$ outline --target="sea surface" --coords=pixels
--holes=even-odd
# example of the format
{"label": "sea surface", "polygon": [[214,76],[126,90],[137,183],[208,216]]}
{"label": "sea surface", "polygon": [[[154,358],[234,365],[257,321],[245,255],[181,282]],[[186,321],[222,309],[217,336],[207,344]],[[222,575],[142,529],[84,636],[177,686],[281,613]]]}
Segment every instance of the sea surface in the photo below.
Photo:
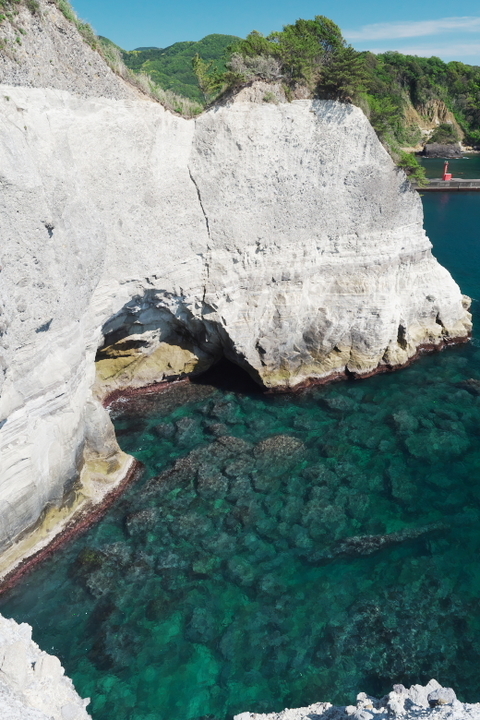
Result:
{"label": "sea surface", "polygon": [[[480,179],[480,153],[474,154],[465,154],[462,158],[449,160],[449,169],[448,171],[452,173],[454,178],[475,179]],[[422,158],[421,163],[424,167],[428,178],[442,179],[445,160],[440,158]]]}
{"label": "sea surface", "polygon": [[202,383],[172,387],[166,393],[137,401],[114,419],[120,444],[145,464],[145,475],[123,496],[100,523],[29,575],[0,602],[0,612],[33,625],[33,636],[43,649],[58,655],[82,696],[92,698],[90,713],[95,720],[227,720],[240,711],[269,711],[326,700],[348,705],[361,690],[380,696],[395,683],[425,682],[434,677],[469,702],[480,701],[480,237],[480,193],[424,194],[425,223],[437,257],[473,299],[475,333],[472,343],[426,356],[407,369],[361,381],[337,383],[292,395],[262,396],[243,375],[226,366],[212,370]]}

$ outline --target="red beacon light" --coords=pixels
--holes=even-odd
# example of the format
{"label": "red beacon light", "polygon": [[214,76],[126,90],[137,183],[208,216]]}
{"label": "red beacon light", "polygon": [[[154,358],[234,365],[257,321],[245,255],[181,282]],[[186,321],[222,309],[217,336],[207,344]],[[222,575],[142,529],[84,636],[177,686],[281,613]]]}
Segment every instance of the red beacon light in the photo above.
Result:
{"label": "red beacon light", "polygon": [[447,161],[445,161],[444,166],[443,177],[443,181],[448,181],[452,179],[452,173],[449,173],[448,170],[449,162]]}

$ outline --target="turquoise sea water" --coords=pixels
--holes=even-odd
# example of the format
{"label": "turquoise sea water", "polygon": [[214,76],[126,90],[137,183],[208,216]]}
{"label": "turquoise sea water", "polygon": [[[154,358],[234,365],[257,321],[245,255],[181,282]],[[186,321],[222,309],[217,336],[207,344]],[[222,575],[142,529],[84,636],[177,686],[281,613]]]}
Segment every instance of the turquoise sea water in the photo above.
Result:
{"label": "turquoise sea water", "polygon": [[[473,703],[480,698],[480,337],[478,329],[471,344],[424,357],[408,369],[358,382],[343,382],[293,395],[264,396],[240,378],[229,382],[218,368],[200,384],[173,388],[163,395],[139,400],[114,421],[122,447],[146,463],[145,476],[124,495],[103,521],[32,573],[0,601],[0,612],[33,625],[35,639],[43,649],[58,654],[81,695],[93,697],[90,712],[95,720],[224,720],[243,710],[271,711],[321,700],[350,704],[359,690],[381,695],[396,682],[422,682],[434,677]],[[480,194],[425,194],[426,227],[438,257],[472,298],[477,329],[480,292]]]}

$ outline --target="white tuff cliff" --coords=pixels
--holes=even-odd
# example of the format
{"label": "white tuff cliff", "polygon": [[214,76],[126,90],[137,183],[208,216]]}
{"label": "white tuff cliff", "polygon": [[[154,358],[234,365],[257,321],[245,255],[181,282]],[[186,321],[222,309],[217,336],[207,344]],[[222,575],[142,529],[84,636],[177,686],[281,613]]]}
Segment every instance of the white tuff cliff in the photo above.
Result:
{"label": "white tuff cliff", "polygon": [[31,640],[32,628],[26,623],[18,624],[14,621],[0,616],[0,717],[4,720],[89,720],[90,716],[85,709],[90,700],[82,700],[75,691],[72,681],[64,675],[64,670],[58,658],[40,650],[37,644]]}
{"label": "white tuff cliff", "polygon": [[37,5],[37,9],[32,12],[22,0],[11,2],[8,9],[8,0],[2,6],[2,16],[6,11],[12,21],[0,21],[0,84],[66,90],[83,97],[105,97],[117,99],[140,98],[142,94],[115,74],[100,55],[86,43],[74,23],[60,10],[61,4],[73,18],[73,12],[65,0],[43,0],[29,3],[31,7]]}
{"label": "white tuff cliff", "polygon": [[[0,39],[8,39],[0,58],[0,578],[47,543],[72,520],[94,507],[125,476],[132,461],[119,450],[102,398],[111,390],[147,384],[205,368],[224,354],[269,387],[292,387],[338,375],[362,375],[406,363],[421,348],[467,338],[471,325],[464,299],[448,272],[436,262],[422,227],[422,204],[403,174],[393,165],[361,111],[351,105],[307,100],[267,104],[261,83],[192,121],[171,115],[114,76],[51,2],[42,0],[35,16],[22,7],[16,21],[26,29],[18,48],[11,24],[0,26]],[[23,703],[24,717],[41,719],[45,714],[68,719],[85,717],[84,707],[31,706],[0,686],[1,702]],[[37,652],[26,635],[20,643],[22,660]],[[38,682],[33,667],[26,680]]]}
{"label": "white tuff cliff", "polygon": [[[431,254],[431,245],[423,230],[421,202],[401,171],[396,169],[359,108],[334,102],[302,100],[276,104],[237,100],[214,108],[195,121],[173,116],[158,105],[144,100],[83,99],[64,91],[5,86],[0,87],[1,352],[3,369],[0,406],[1,498],[0,546],[5,549],[49,508],[43,528],[58,525],[58,507],[67,495],[74,504],[99,495],[126,470],[129,460],[118,451],[109,419],[97,398],[106,388],[149,383],[206,366],[224,353],[270,387],[288,386],[348,373],[360,375],[407,362],[421,348],[468,336],[471,321],[457,285]],[[103,385],[94,392],[96,350],[105,338],[108,346],[98,366]],[[5,571],[25,549],[16,547],[3,555]],[[76,482],[83,468],[82,486]]]}

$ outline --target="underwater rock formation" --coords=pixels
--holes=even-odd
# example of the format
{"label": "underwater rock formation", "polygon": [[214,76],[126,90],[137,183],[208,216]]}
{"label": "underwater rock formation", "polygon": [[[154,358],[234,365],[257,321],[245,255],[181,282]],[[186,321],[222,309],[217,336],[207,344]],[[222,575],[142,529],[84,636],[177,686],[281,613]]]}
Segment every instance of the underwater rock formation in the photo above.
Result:
{"label": "underwater rock formation", "polygon": [[433,678],[426,686],[414,685],[408,689],[401,684],[395,685],[393,691],[381,699],[373,698],[362,692],[357,695],[357,704],[344,707],[335,706],[327,702],[316,703],[307,707],[295,709],[287,709],[279,713],[261,714],[245,712],[235,716],[233,720],[344,720],[349,717],[353,720],[385,720],[395,718],[410,720],[417,718],[436,720],[478,720],[480,716],[480,703],[473,704],[463,703],[457,700],[455,692],[450,688],[444,688]]}
{"label": "underwater rock formation", "polygon": [[[18,59],[22,73],[4,59],[0,103],[0,224],[2,240],[0,286],[0,435],[1,469],[0,576],[49,538],[77,512],[95,505],[127,473],[132,460],[119,451],[109,418],[100,402],[107,394],[201,371],[224,355],[243,367],[259,382],[270,388],[291,388],[336,377],[361,376],[407,363],[420,350],[467,339],[471,326],[468,303],[447,271],[436,262],[422,226],[422,203],[402,172],[396,169],[361,110],[351,105],[317,100],[265,103],[262,86],[250,88],[191,121],[171,114],[155,103],[118,92],[118,77],[106,91],[110,70],[87,98],[87,86],[71,72],[66,86],[63,67],[57,67],[60,30],[43,2]],[[35,43],[41,39],[43,64],[50,58],[56,70],[43,80],[48,88],[32,87]],[[95,356],[100,346],[98,379],[95,385]],[[40,22],[51,44],[35,29]]]}

